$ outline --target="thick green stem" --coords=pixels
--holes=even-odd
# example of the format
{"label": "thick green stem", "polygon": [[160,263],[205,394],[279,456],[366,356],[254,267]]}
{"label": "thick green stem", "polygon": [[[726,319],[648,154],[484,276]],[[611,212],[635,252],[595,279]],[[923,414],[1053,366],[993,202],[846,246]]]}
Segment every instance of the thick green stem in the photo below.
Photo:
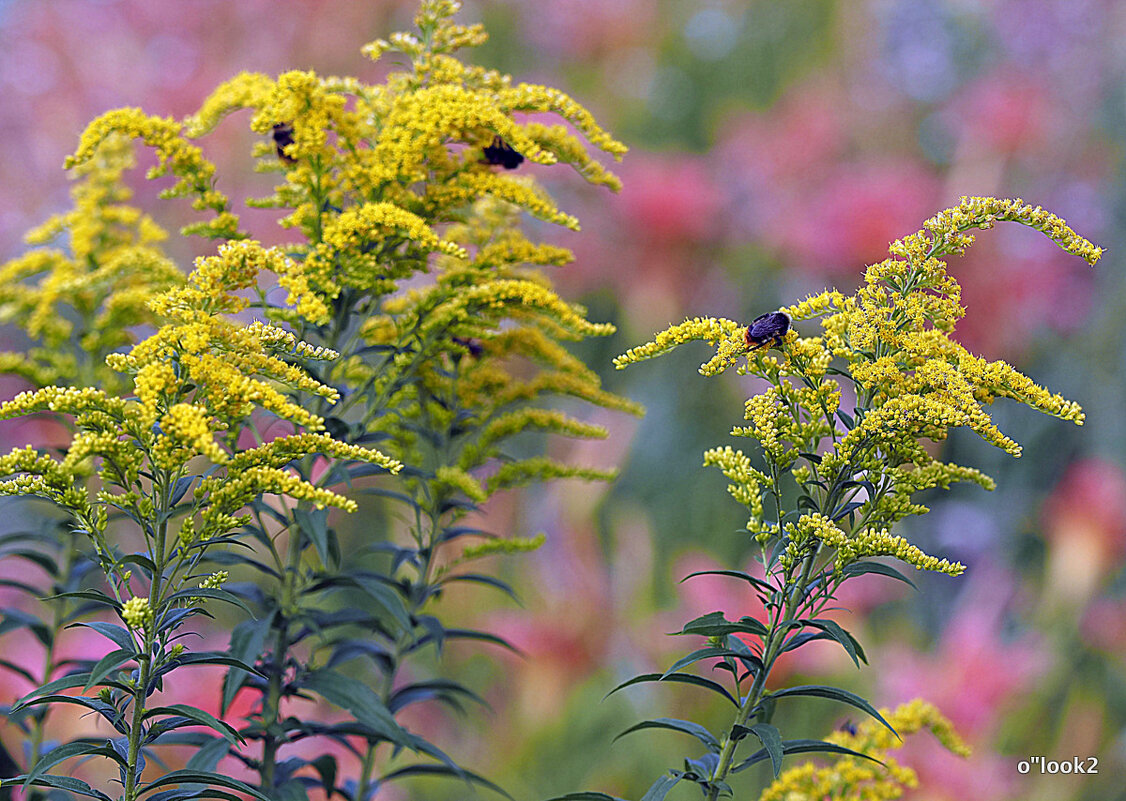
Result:
{"label": "thick green stem", "polygon": [[136,801],[139,778],[137,768],[145,709],[146,691],[151,675],[151,642],[147,633],[144,639],[145,653],[139,658],[140,666],[140,677],[133,690],[133,716],[129,732],[129,739],[126,764],[126,780],[123,801]]}

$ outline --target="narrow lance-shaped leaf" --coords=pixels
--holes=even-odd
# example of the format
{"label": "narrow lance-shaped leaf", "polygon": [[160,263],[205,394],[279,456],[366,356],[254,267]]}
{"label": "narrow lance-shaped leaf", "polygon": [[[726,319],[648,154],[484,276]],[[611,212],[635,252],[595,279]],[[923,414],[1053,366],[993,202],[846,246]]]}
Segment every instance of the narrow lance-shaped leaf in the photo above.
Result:
{"label": "narrow lance-shaped leaf", "polygon": [[702,742],[711,751],[718,752],[720,746],[718,740],[704,727],[693,722],[670,718],[658,718],[640,722],[622,732],[613,739],[617,740],[630,733],[644,729],[657,728],[672,730],[691,735]]}
{"label": "narrow lance-shaped leaf", "polygon": [[876,709],[866,700],[860,696],[839,688],[823,685],[800,685],[787,688],[772,693],[767,697],[774,699],[792,696],[806,696],[821,697],[839,701],[857,708],[867,713],[877,720],[890,731],[898,737],[894,729]]}

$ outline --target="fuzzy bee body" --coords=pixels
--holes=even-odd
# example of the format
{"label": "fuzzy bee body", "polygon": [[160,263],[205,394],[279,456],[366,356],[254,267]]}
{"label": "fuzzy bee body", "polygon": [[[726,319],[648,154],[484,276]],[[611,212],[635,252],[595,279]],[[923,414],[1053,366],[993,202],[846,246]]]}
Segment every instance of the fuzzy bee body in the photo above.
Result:
{"label": "fuzzy bee body", "polygon": [[768,348],[780,345],[785,335],[790,330],[791,320],[789,314],[779,311],[765,314],[758,317],[747,327],[745,334],[745,340],[748,347],[753,350],[764,347]]}
{"label": "fuzzy bee body", "polygon": [[513,148],[498,135],[494,137],[491,145],[483,148],[484,159],[483,163],[500,166],[507,170],[516,169],[524,160],[524,156]]}
{"label": "fuzzy bee body", "polygon": [[284,164],[292,164],[296,163],[296,159],[288,155],[285,151],[285,147],[295,143],[293,136],[294,132],[293,126],[288,123],[282,122],[274,125],[272,129],[272,137],[275,144],[278,157]]}

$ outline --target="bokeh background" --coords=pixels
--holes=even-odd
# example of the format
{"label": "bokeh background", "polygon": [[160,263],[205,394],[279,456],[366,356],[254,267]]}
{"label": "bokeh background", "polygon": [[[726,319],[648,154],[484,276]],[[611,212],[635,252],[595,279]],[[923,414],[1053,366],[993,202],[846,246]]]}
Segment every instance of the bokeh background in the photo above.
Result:
{"label": "bokeh background", "polygon": [[[968,564],[962,578],[924,577],[917,595],[875,580],[849,593],[837,618],[861,638],[873,666],[857,672],[838,649],[810,647],[779,670],[780,680],[838,683],[886,706],[923,694],[947,713],[976,750],[970,761],[948,756],[922,735],[907,750],[923,781],[916,799],[1120,799],[1126,766],[1126,505],[1124,393],[1125,252],[1126,4],[1112,0],[698,0],[476,0],[459,17],[486,22],[493,37],[473,60],[570,92],[632,148],[619,170],[626,187],[619,196],[590,189],[566,170],[534,169],[585,225],[581,234],[544,233],[576,251],[577,262],[556,274],[564,294],[620,328],[616,337],[582,347],[612,389],[647,404],[641,423],[605,413],[609,441],[559,449],[584,461],[623,467],[620,481],[607,488],[568,482],[497,502],[487,510],[493,531],[512,536],[549,535],[541,551],[494,565],[520,588],[523,607],[478,592],[447,599],[447,613],[511,638],[525,658],[454,649],[447,664],[493,703],[492,711],[417,721],[463,762],[527,800],[592,788],[637,797],[664,768],[678,766],[687,742],[669,733],[637,733],[611,745],[611,736],[645,716],[693,717],[722,725],[723,710],[688,707],[701,696],[675,688],[633,689],[602,700],[609,688],[638,672],[666,667],[685,644],[665,634],[707,611],[753,612],[753,599],[723,581],[677,583],[689,571],[750,560],[739,507],[725,495],[723,477],[699,468],[703,449],[726,442],[748,390],[737,377],[704,380],[695,373],[702,349],[613,373],[609,359],[687,314],[748,319],[830,285],[847,292],[888,244],[964,194],[1019,196],[1056,212],[1108,251],[1095,271],[1031,231],[1008,225],[981,235],[969,254],[951,263],[969,309],[956,337],[987,358],[1002,358],[1087,408],[1082,429],[1001,403],[991,411],[1004,430],[1026,446],[1016,461],[967,436],[954,436],[944,447],[950,459],[979,466],[999,480],[995,493],[956,490],[929,498],[933,513],[912,523],[909,533],[923,548]],[[137,105],[154,114],[185,115],[219,82],[244,69],[275,73],[296,67],[377,80],[381,69],[358,55],[363,42],[408,27],[414,0],[0,0],[0,260],[20,253],[22,232],[69,204],[63,162],[88,119],[112,107]],[[238,115],[203,145],[231,196],[260,195],[268,179],[250,172],[248,119]],[[845,722],[845,708],[811,702],[788,709],[787,736],[820,736]],[[1020,776],[1016,762],[1032,755],[1099,757],[1098,776]],[[138,179],[139,198],[171,229],[190,218],[186,208],[154,200],[157,189]],[[464,785],[420,785],[414,797],[464,798]],[[281,240],[269,217],[244,218],[265,241]],[[205,244],[179,241],[170,248],[186,267]],[[27,430],[8,427],[2,447],[25,443]],[[15,679],[3,677],[3,702],[25,691]],[[10,637],[0,643],[9,655],[34,646]],[[194,689],[201,701],[216,689],[213,679]],[[23,387],[5,379],[4,398]]]}

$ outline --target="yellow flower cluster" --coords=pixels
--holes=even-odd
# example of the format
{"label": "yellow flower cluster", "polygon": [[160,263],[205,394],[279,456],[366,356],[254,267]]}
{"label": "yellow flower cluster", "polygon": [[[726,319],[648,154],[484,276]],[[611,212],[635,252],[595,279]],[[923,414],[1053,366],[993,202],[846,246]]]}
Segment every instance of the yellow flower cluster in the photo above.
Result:
{"label": "yellow flower cluster", "polygon": [[746,352],[744,337],[745,325],[725,318],[696,318],[688,319],[657,334],[651,342],[630,349],[614,359],[613,364],[618,369],[623,369],[631,364],[656,357],[690,341],[705,341],[716,348],[716,355],[699,368],[702,375],[718,374],[736,362],[737,357]]}
{"label": "yellow flower cluster", "polygon": [[522,486],[535,482],[540,483],[559,478],[578,478],[589,481],[611,481],[616,477],[617,471],[613,469],[603,469],[589,468],[566,464],[547,457],[533,457],[526,459],[504,463],[486,482],[486,491],[490,495],[499,490]]}
{"label": "yellow flower cluster", "polygon": [[488,494],[483,486],[468,472],[460,468],[448,465],[442,465],[435,472],[435,479],[437,484],[459,490],[465,497],[476,503],[481,503],[488,499]]}
{"label": "yellow flower cluster", "polygon": [[[1020,456],[1020,446],[996,427],[985,407],[1003,396],[1080,425],[1085,418],[1079,405],[1047,390],[1002,361],[989,362],[971,354],[951,336],[963,313],[959,287],[939,257],[960,252],[973,241],[968,229],[987,229],[1006,219],[1041,230],[1066,250],[1094,264],[1103,251],[1075,233],[1059,217],[1019,201],[964,197],[959,205],[927,220],[921,231],[890,246],[891,258],[867,267],[863,285],[850,297],[832,289],[781,309],[794,320],[820,318],[821,336],[803,336],[791,329],[778,346],[782,357],[771,355],[772,348],[749,349],[744,325],[727,319],[695,318],[673,326],[614,360],[619,368],[666,352],[690,340],[708,341],[715,355],[699,368],[703,375],[715,375],[740,362],[739,373],[763,377],[770,386],[747,400],[744,414],[750,425],[734,427],[732,435],[757,438],[772,469],[788,470],[802,489],[804,508],[819,511],[785,527],[789,540],[784,559],[791,562],[806,553],[810,537],[836,548],[836,569],[863,556],[894,555],[921,569],[958,574],[963,566],[927,555],[887,530],[904,516],[928,511],[909,499],[914,491],[968,480],[992,489],[992,480],[973,469],[938,462],[922,447],[921,440],[943,441],[951,429],[966,428],[1013,456]],[[857,398],[852,412],[839,408],[843,382],[850,382]],[[761,482],[743,485],[740,500],[747,504],[746,492],[773,493],[776,489]],[[762,524],[748,528],[769,538],[771,528]],[[761,515],[762,498],[750,508]]]}
{"label": "yellow flower cluster", "polygon": [[105,141],[92,159],[76,169],[72,210],[52,217],[25,237],[31,245],[45,245],[64,235],[68,252],[50,247],[34,249],[0,266],[0,319],[20,326],[34,344],[25,352],[0,354],[0,372],[18,374],[37,386],[66,383],[96,383],[110,390],[122,389],[120,380],[102,362],[107,354],[133,342],[132,327],[156,322],[147,305],[154,295],[184,281],[179,271],[157,248],[166,233],[149,217],[127,203],[131,194],[121,175],[135,163],[130,141],[114,134]]}
{"label": "yellow flower cluster", "polygon": [[485,542],[466,547],[459,560],[464,561],[497,554],[509,554],[534,551],[540,548],[546,541],[546,534],[540,533],[530,538],[491,539]]}
{"label": "yellow flower cluster", "polygon": [[193,208],[200,210],[210,209],[216,215],[211,221],[185,226],[183,234],[200,234],[215,238],[235,239],[243,236],[238,229],[238,217],[231,212],[228,198],[214,187],[215,166],[204,158],[200,149],[187,141],[182,134],[183,125],[173,119],[150,116],[137,108],[123,108],[107,112],[90,123],[83,133],[76,152],[66,160],[66,168],[73,168],[93,159],[104,141],[115,134],[130,139],[136,138],[155,150],[159,164],[148,171],[147,178],[156,178],[172,173],[179,179],[175,184],[161,193],[163,197],[184,197],[194,195]]}
{"label": "yellow flower cluster", "polygon": [[133,597],[125,602],[121,610],[121,617],[130,628],[145,628],[152,625],[154,621],[154,614],[147,597]]}
{"label": "yellow flower cluster", "polygon": [[[313,379],[307,372],[273,354],[280,351],[309,358],[331,359],[334,353],[298,342],[292,334],[262,323],[240,326],[218,314],[242,311],[248,301],[234,293],[255,284],[259,271],[270,269],[281,272],[287,263],[283,255],[249,240],[222,245],[217,256],[199,259],[185,286],[175,288],[152,301],[152,308],[171,321],[126,354],[113,354],[106,360],[113,369],[134,374],[136,394],[147,415],[154,422],[181,399],[185,387],[192,386],[193,402],[200,408],[193,413],[191,430],[197,434],[206,420],[223,421],[208,426],[211,431],[225,430],[259,406],[295,424],[315,429],[321,427],[322,419],[283,395],[272,385],[276,383],[335,401],[338,391]],[[178,411],[179,433],[186,433],[188,411]],[[176,446],[189,442],[201,447],[204,440],[194,437],[176,441]],[[196,450],[216,459],[216,450]]]}
{"label": "yellow flower cluster", "polygon": [[222,587],[229,577],[228,571],[222,570],[214,573],[208,576],[199,584],[199,588],[204,589],[217,589]]}
{"label": "yellow flower cluster", "polygon": [[[820,767],[810,761],[784,771],[759,797],[759,801],[823,801],[827,799],[848,799],[852,801],[885,801],[902,797],[904,790],[919,786],[916,771],[888,756],[887,752],[900,747],[903,742],[876,721],[867,720],[857,726],[855,734],[841,731],[834,732],[826,740],[883,761],[886,766],[856,757],[843,757],[830,766]],[[929,729],[944,747],[961,757],[968,757],[971,751],[955,731],[951,723],[931,704],[921,699],[916,699],[891,710],[881,708],[880,713],[902,737]]]}
{"label": "yellow flower cluster", "polygon": [[753,467],[750,459],[742,451],[726,446],[722,448],[715,448],[705,451],[703,466],[717,466],[731,482],[726,489],[738,502],[748,506],[751,514],[747,524],[748,531],[762,543],[777,532],[774,526],[766,526],[763,521],[763,489],[773,485],[773,480]]}

